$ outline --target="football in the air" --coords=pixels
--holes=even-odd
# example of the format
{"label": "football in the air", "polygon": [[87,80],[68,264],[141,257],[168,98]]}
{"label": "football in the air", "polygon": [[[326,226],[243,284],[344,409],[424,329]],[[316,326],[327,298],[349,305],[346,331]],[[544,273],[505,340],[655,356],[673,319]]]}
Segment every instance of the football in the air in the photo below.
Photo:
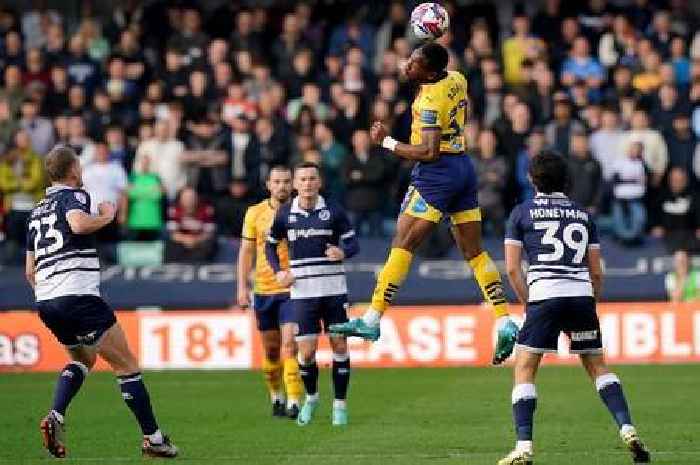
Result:
{"label": "football in the air", "polygon": [[419,4],[414,8],[411,14],[410,24],[415,37],[421,40],[433,40],[438,38],[446,32],[449,26],[449,17],[445,8],[438,3],[430,2]]}

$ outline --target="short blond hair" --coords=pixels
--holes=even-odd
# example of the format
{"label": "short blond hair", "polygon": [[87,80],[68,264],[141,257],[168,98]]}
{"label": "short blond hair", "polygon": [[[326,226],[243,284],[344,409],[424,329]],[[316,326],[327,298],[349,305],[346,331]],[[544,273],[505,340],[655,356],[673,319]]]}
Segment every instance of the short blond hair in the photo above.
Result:
{"label": "short blond hair", "polygon": [[71,169],[78,160],[76,152],[70,147],[63,145],[57,145],[48,153],[45,159],[45,169],[50,181],[53,182],[60,182],[66,180],[69,174]]}

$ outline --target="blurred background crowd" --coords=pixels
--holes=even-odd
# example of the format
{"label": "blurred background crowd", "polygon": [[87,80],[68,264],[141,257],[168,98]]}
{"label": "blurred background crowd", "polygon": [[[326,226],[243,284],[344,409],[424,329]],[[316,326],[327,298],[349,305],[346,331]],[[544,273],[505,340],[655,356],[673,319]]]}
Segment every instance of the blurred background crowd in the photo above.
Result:
{"label": "blurred background crowd", "polygon": [[[52,7],[50,2],[22,2],[20,8],[0,8],[0,225],[4,261],[20,259],[28,214],[47,186],[41,160],[54,144],[68,144],[80,155],[85,185],[95,204],[106,199],[119,204],[118,219],[99,235],[103,245],[127,241],[164,241],[167,260],[200,262],[213,259],[220,239],[239,237],[245,208],[265,197],[264,181],[271,165],[313,161],[322,165],[326,194],[346,206],[361,236],[387,237],[409,180],[411,165],[370,144],[367,129],[372,121],[384,121],[396,139],[408,141],[414,87],[401,76],[400,67],[415,45],[407,31],[412,1],[156,1],[68,2],[73,8]],[[700,23],[691,1],[544,0],[527,2],[443,1],[451,16],[450,32],[438,41],[450,50],[450,69],[462,71],[469,80],[470,112],[467,140],[479,177],[479,196],[487,236],[501,237],[511,207],[534,194],[527,177],[528,159],[544,148],[554,148],[569,160],[571,175],[569,195],[595,215],[602,231],[631,248],[652,237],[663,238],[671,251],[693,249],[700,234],[700,144]]]}

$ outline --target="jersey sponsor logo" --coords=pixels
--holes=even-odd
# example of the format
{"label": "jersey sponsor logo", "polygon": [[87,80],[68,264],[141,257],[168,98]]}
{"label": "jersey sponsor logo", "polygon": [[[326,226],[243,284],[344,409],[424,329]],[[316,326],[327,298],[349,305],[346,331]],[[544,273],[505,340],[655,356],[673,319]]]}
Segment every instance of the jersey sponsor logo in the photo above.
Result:
{"label": "jersey sponsor logo", "polygon": [[422,110],[420,114],[420,122],[426,124],[433,125],[437,124],[438,114],[438,112],[433,110]]}
{"label": "jersey sponsor logo", "polygon": [[288,218],[288,222],[291,223],[296,223],[297,221],[296,215],[289,215]]}
{"label": "jersey sponsor logo", "polygon": [[330,218],[330,211],[326,209],[324,209],[319,212],[319,219],[323,221],[328,221]]}
{"label": "jersey sponsor logo", "polygon": [[322,229],[311,228],[307,229],[288,229],[288,241],[295,241],[300,238],[307,239],[311,237],[322,236],[332,236],[333,231],[329,229]]}
{"label": "jersey sponsor logo", "polygon": [[87,203],[87,199],[86,195],[82,192],[74,192],[74,196],[79,203],[86,205]]}
{"label": "jersey sponsor logo", "polygon": [[588,331],[571,332],[570,335],[571,340],[576,342],[593,340],[597,339],[598,335],[598,330],[590,330]]}

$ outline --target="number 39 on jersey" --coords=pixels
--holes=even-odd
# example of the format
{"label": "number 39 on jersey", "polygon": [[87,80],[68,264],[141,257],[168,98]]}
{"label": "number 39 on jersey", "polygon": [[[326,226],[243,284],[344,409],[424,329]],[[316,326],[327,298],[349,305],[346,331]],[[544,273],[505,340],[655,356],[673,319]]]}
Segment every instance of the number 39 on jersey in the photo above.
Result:
{"label": "number 39 on jersey", "polygon": [[551,298],[593,294],[588,265],[586,259],[589,248],[599,247],[597,228],[588,213],[562,194],[543,195],[539,193],[535,198],[518,205],[512,212],[507,226],[506,243],[521,246],[529,263],[527,278],[529,290],[529,300],[533,301]]}

